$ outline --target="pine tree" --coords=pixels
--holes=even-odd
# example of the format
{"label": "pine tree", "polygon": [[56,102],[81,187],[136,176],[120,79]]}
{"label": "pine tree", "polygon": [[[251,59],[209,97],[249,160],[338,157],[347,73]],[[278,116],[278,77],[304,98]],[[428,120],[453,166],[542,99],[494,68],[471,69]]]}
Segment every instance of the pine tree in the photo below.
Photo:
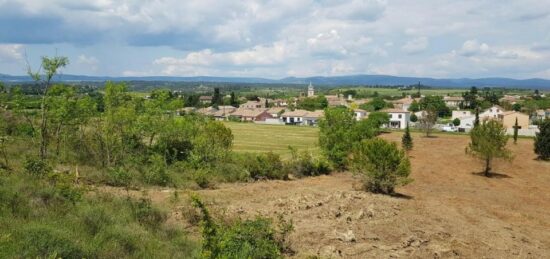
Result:
{"label": "pine tree", "polygon": [[512,152],[505,147],[509,137],[506,134],[506,130],[502,124],[495,120],[490,120],[480,124],[472,129],[470,133],[471,142],[466,149],[466,153],[478,158],[484,163],[484,175],[489,177],[493,160],[498,158],[507,160],[511,160],[513,157]]}
{"label": "pine tree", "polygon": [[412,149],[413,145],[412,137],[411,136],[410,132],[409,125],[407,124],[404,135],[402,137],[402,146],[404,150],[409,151]]}
{"label": "pine tree", "polygon": [[514,144],[517,144],[518,132],[519,125],[518,127],[518,120],[516,116],[516,118],[514,128],[513,138],[514,140]]}

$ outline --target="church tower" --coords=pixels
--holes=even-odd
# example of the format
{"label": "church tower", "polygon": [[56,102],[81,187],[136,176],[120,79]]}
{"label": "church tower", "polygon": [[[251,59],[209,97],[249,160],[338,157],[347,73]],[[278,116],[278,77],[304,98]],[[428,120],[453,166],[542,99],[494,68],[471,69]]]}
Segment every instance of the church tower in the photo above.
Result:
{"label": "church tower", "polygon": [[314,89],[314,88],[311,82],[310,83],[308,87],[307,96],[307,97],[311,97],[315,96]]}

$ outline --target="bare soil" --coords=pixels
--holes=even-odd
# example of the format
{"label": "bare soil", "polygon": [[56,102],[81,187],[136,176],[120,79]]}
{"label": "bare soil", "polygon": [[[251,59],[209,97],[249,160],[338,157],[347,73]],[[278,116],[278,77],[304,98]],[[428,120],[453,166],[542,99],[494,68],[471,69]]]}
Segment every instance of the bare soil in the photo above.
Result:
{"label": "bare soil", "polygon": [[[439,135],[429,139],[414,134],[414,149],[410,153],[414,183],[397,189],[399,195],[391,196],[367,193],[356,188],[361,182],[350,173],[340,173],[291,181],[271,181],[220,185],[217,189],[197,191],[212,207],[230,216],[249,217],[260,215],[276,218],[277,213],[293,220],[295,231],[290,235],[294,257],[301,258],[314,255],[324,258],[388,258],[392,257],[427,258],[550,258],[550,162],[537,161],[533,150],[533,142],[529,139],[519,139],[517,146],[510,141],[509,147],[516,156],[512,162],[495,161],[493,177],[489,178],[476,174],[482,170],[482,163],[466,155],[464,150],[469,140],[468,136]],[[149,190],[149,195],[160,204],[167,204],[173,195],[171,190]],[[185,224],[180,207],[169,206],[174,208],[172,220],[174,224]],[[387,139],[400,142],[401,132],[381,136]],[[197,227],[189,227],[196,232]]]}

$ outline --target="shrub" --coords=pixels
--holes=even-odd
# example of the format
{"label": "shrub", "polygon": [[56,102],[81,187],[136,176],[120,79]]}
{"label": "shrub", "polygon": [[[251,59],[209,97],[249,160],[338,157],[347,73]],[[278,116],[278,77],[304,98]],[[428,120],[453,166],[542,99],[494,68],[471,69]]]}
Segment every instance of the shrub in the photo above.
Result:
{"label": "shrub", "polygon": [[128,188],[130,185],[132,180],[132,176],[128,171],[121,167],[120,167],[109,170],[108,175],[107,183],[112,186],[124,187]]}
{"label": "shrub", "polygon": [[410,170],[410,163],[404,152],[398,149],[396,144],[377,138],[365,140],[356,145],[352,153],[351,164],[353,171],[363,177],[364,185],[365,189],[372,192],[389,194],[394,193],[395,186],[401,186],[409,183],[413,180],[409,178]]}
{"label": "shrub", "polygon": [[540,132],[536,134],[534,145],[535,147],[535,152],[538,156],[539,159],[546,160],[550,160],[550,119],[545,119],[539,126]]}
{"label": "shrub", "polygon": [[452,122],[454,126],[459,126],[461,122],[459,118],[455,118]]}
{"label": "shrub", "polygon": [[159,155],[153,155],[149,160],[149,165],[144,173],[145,182],[149,184],[165,186],[170,182],[170,178],[168,174],[164,158]]}
{"label": "shrub", "polygon": [[249,173],[251,178],[256,179],[288,179],[288,175],[283,171],[283,164],[281,160],[279,155],[269,152],[270,153],[250,154],[244,155],[242,161],[244,167]]}
{"label": "shrub", "polygon": [[38,159],[40,158],[31,157],[27,157],[25,161],[24,162],[24,167],[26,172],[32,175],[40,176],[44,176],[48,173],[52,171],[52,169],[50,165],[44,160]]}
{"label": "shrub", "polygon": [[418,119],[417,115],[413,113],[412,115],[411,113],[410,120],[412,122],[417,122],[418,120]]}
{"label": "shrub", "polygon": [[285,243],[286,237],[293,229],[292,224],[285,223],[282,228],[278,231],[273,228],[270,220],[265,218],[259,217],[253,220],[237,220],[233,223],[228,224],[218,223],[211,217],[207,208],[197,196],[192,196],[192,204],[201,211],[201,230],[203,241],[201,256],[203,258],[282,258],[282,253],[285,248],[282,243]]}
{"label": "shrub", "polygon": [[193,172],[192,176],[194,181],[199,187],[204,189],[209,188],[213,188],[214,186],[212,179],[211,173],[206,169],[198,169]]}
{"label": "shrub", "polygon": [[24,227],[15,233],[15,238],[17,241],[18,250],[22,252],[19,256],[23,258],[32,258],[47,257],[52,255],[56,255],[56,258],[83,258],[87,257],[83,250],[74,240],[70,233],[46,225],[38,224],[32,224]]}
{"label": "shrub", "polygon": [[290,160],[285,163],[285,170],[287,174],[291,174],[297,177],[314,176],[325,174],[329,174],[332,170],[329,162],[322,157],[318,157],[314,158],[310,152],[306,150],[299,152],[295,148],[290,148],[292,157]]}
{"label": "shrub", "polygon": [[162,212],[158,209],[152,206],[152,203],[150,199],[141,198],[139,201],[132,203],[134,215],[137,221],[143,225],[150,227],[153,229],[158,229],[159,227],[167,218],[166,214]]}

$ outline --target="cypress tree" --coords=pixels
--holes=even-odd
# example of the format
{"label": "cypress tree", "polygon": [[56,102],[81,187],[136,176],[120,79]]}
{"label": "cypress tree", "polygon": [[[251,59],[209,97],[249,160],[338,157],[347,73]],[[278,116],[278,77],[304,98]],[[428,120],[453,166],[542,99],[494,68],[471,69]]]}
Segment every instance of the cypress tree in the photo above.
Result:
{"label": "cypress tree", "polygon": [[402,146],[404,150],[408,151],[412,149],[413,145],[412,136],[411,138],[410,132],[409,125],[407,124],[404,135],[402,137]]}
{"label": "cypress tree", "polygon": [[476,108],[475,115],[474,127],[476,127],[480,124],[479,115],[479,110],[480,109]]}
{"label": "cypress tree", "polygon": [[535,152],[538,156],[539,159],[546,160],[550,160],[550,119],[545,119],[539,126],[540,132],[536,134],[535,139],[534,146],[535,144]]}
{"label": "cypress tree", "polygon": [[517,144],[518,132],[519,125],[518,127],[518,120],[516,116],[516,118],[514,128],[513,138],[514,140],[514,144]]}

